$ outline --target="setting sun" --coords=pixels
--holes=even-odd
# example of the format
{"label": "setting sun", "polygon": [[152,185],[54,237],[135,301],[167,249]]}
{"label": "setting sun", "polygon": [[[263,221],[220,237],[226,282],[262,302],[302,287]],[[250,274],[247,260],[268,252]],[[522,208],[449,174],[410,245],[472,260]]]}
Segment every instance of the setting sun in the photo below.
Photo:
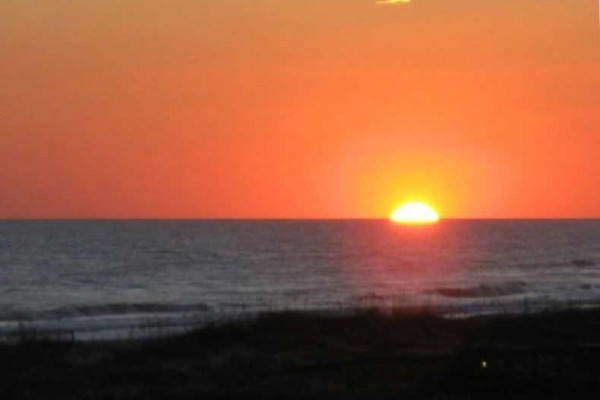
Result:
{"label": "setting sun", "polygon": [[439,221],[439,214],[432,207],[420,202],[413,202],[402,205],[391,214],[390,218],[394,223],[411,224],[431,224]]}

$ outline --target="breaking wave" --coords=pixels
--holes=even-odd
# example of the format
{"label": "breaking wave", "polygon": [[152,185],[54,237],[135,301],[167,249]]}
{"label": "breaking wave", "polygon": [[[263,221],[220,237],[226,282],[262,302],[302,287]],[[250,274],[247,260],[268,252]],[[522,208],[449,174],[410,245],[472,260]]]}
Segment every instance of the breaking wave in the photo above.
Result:
{"label": "breaking wave", "polygon": [[51,319],[91,317],[110,316],[123,316],[135,314],[146,314],[151,315],[155,314],[176,313],[189,313],[206,312],[211,308],[203,303],[181,305],[177,305],[153,303],[110,303],[101,305],[89,305],[60,307],[46,311],[25,312],[21,311],[10,311],[0,314],[0,317],[4,320],[28,320]]}
{"label": "breaking wave", "polygon": [[482,284],[465,288],[449,287],[442,287],[433,289],[427,292],[447,297],[454,298],[487,298],[507,296],[523,293],[525,292],[527,285],[522,282],[507,282],[509,283],[493,284]]}

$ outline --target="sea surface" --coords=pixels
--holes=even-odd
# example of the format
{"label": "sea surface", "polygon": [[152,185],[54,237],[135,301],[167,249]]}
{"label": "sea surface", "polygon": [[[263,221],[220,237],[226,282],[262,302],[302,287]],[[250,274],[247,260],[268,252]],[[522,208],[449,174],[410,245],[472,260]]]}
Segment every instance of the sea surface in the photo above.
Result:
{"label": "sea surface", "polygon": [[0,338],[8,340],[18,332],[44,331],[70,335],[81,340],[143,337],[150,332],[172,332],[208,322],[248,316],[261,311],[282,310],[307,310],[342,311],[360,307],[390,310],[398,308],[423,309],[449,316],[461,316],[488,313],[526,312],[555,307],[585,307],[600,304],[600,220],[445,220],[430,226],[401,226],[385,220],[295,221],[220,221],[0,221]]}

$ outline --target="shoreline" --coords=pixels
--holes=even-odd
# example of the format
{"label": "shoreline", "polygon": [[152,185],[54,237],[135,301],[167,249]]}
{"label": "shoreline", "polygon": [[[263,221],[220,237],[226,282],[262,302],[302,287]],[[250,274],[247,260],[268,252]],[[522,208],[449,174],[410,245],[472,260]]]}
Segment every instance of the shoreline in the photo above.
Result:
{"label": "shoreline", "polygon": [[524,298],[516,302],[510,303],[495,302],[494,299],[462,306],[452,305],[443,306],[428,304],[387,305],[386,298],[365,298],[364,302],[343,304],[333,307],[312,308],[300,307],[277,307],[253,310],[244,307],[237,311],[213,310],[204,306],[202,311],[175,313],[163,311],[156,313],[133,312],[135,313],[85,315],[68,317],[52,317],[33,320],[14,320],[0,321],[0,344],[17,344],[24,341],[40,340],[80,342],[96,342],[162,339],[203,329],[207,326],[224,325],[241,321],[252,321],[264,315],[288,313],[302,314],[335,318],[368,312],[378,313],[383,317],[406,315],[425,314],[442,319],[468,319],[490,317],[522,316],[557,313],[573,310],[589,310],[600,309],[600,300],[559,301],[551,302],[546,299],[534,299]]}
{"label": "shoreline", "polygon": [[181,398],[227,398],[248,396],[305,398],[320,395],[339,397],[365,398],[403,395],[409,397],[465,398],[482,395],[494,398],[529,398],[531,394],[541,395],[551,389],[560,397],[593,398],[600,393],[600,369],[596,361],[600,359],[600,308],[553,311],[523,315],[508,314],[448,319],[425,313],[387,313],[365,310],[346,315],[330,315],[306,312],[275,312],[261,314],[254,319],[225,322],[206,326],[187,333],[155,339],[94,342],[27,340],[15,345],[0,344],[1,373],[8,385],[0,389],[1,398],[108,398],[119,399],[176,397]]}
{"label": "shoreline", "polygon": [[459,307],[451,305],[444,307],[421,304],[397,306],[386,306],[385,302],[369,301],[361,305],[349,303],[335,307],[311,308],[291,308],[277,307],[270,309],[247,310],[242,312],[209,311],[182,313],[178,314],[165,312],[156,313],[106,314],[60,318],[45,318],[34,320],[22,320],[0,321],[0,344],[17,344],[24,341],[60,341],[75,342],[142,341],[167,338],[203,329],[207,326],[223,325],[243,321],[252,321],[265,315],[292,313],[336,318],[369,312],[377,313],[384,317],[403,315],[427,314],[437,318],[449,320],[491,317],[523,316],[558,313],[573,310],[589,310],[600,309],[600,300],[549,303],[547,300],[526,298],[512,304],[505,304],[488,301]]}

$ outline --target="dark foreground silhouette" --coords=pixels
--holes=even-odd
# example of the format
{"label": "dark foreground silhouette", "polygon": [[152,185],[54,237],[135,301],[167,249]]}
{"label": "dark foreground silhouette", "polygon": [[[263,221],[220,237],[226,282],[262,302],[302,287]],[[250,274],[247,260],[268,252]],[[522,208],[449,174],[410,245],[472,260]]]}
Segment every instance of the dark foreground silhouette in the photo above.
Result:
{"label": "dark foreground silhouette", "polygon": [[424,398],[433,399],[476,398],[494,399],[521,398],[600,398],[600,310],[572,310],[531,315],[482,317],[456,320],[447,320],[424,314],[393,313],[384,315],[373,311],[361,311],[348,315],[322,315],[311,313],[269,313],[251,321],[229,323],[203,328],[189,334],[156,340],[102,343],[51,342],[38,339],[0,347],[0,399],[139,399],[246,398],[251,395],[263,398]]}

